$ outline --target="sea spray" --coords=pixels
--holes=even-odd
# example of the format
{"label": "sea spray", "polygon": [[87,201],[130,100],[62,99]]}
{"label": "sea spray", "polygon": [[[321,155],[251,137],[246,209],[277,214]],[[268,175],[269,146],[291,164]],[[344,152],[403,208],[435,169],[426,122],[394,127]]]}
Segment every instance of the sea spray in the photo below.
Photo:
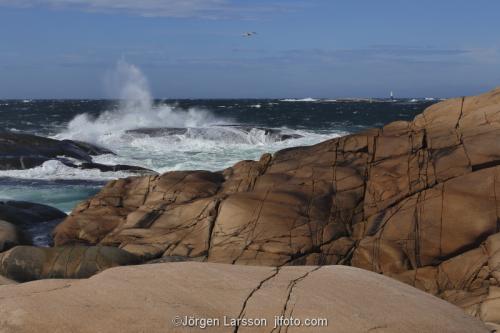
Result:
{"label": "sea spray", "polygon": [[150,90],[148,81],[139,68],[120,59],[117,64],[115,70],[106,76],[105,83],[108,91],[119,98],[119,108],[104,112],[95,118],[86,113],[78,115],[69,122],[66,130],[54,137],[60,139],[75,139],[108,146],[110,141],[131,129],[167,127],[174,128],[199,127],[225,123],[224,119],[217,118],[207,111],[193,108],[186,110],[181,110],[172,105],[164,104],[155,105]]}

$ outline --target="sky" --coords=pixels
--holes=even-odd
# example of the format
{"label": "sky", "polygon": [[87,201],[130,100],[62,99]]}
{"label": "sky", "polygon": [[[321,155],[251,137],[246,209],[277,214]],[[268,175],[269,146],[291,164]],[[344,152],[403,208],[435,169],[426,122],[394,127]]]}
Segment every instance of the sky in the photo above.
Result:
{"label": "sky", "polygon": [[[139,67],[148,78],[153,95],[158,98],[183,98],[386,97],[392,91],[400,97],[446,97],[477,94],[500,85],[500,1],[492,0],[264,0],[0,0],[0,98],[112,98],[105,88],[104,79],[121,59]],[[246,31],[258,32],[250,37],[242,37]]]}

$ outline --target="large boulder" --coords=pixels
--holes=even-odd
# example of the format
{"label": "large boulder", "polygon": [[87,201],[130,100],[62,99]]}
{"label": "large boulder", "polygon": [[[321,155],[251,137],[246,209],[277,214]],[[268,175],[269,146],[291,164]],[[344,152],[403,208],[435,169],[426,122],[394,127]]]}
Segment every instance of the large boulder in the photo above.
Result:
{"label": "large boulder", "polygon": [[84,278],[89,277],[100,271],[112,267],[139,263],[138,258],[134,255],[114,247],[93,246],[95,247],[77,246],[46,248],[27,246],[17,246],[10,250],[0,254],[0,275],[19,282],[53,278]]}
{"label": "large boulder", "polygon": [[[486,333],[490,331],[482,322],[467,315],[457,307],[430,295],[386,277],[351,267],[340,266],[271,268],[200,263],[171,263],[113,268],[86,280],[48,280],[13,286],[0,286],[0,326],[5,333],[52,332],[193,332],[197,331],[218,332],[331,332],[346,333],[369,332]],[[294,319],[295,326],[279,326],[274,330],[274,316]],[[182,326],[186,317],[198,318],[198,323],[192,327]],[[250,327],[250,320],[257,324]],[[212,324],[206,321],[213,318]]]}
{"label": "large boulder", "polygon": [[[326,141],[317,145],[282,150],[272,155],[266,154],[258,161],[243,161],[220,172],[193,171],[171,172],[158,176],[126,178],[110,182],[94,197],[78,205],[54,233],[56,244],[86,243],[117,246],[148,259],[164,257],[183,257],[214,262],[255,265],[310,265],[339,264],[352,265],[395,277],[447,299],[481,317],[484,303],[492,310],[500,306],[500,298],[495,298],[499,284],[499,265],[484,265],[485,261],[495,263],[500,240],[495,236],[500,230],[500,88],[483,95],[452,99],[433,105],[410,122],[398,121],[381,128]],[[446,283],[444,270],[450,260],[467,272],[465,282],[458,271],[447,278],[461,283]],[[476,255],[483,252],[477,262],[469,258],[470,251]],[[475,295],[474,304],[467,302]]]}

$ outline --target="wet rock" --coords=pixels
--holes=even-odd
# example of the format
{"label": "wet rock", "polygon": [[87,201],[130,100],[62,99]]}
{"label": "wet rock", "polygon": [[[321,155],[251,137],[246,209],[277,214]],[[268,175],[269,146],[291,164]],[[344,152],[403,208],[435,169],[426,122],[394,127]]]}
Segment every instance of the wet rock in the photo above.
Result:
{"label": "wet rock", "polygon": [[87,154],[91,156],[95,156],[107,154],[116,155],[114,152],[108,149],[94,145],[82,141],[72,140],[63,140],[60,142],[68,143],[77,147],[81,150]]}
{"label": "wet rock", "polygon": [[112,267],[139,263],[138,258],[130,253],[114,247],[95,246],[91,247],[77,246],[46,248],[27,246],[18,246],[6,252],[0,253],[0,275],[19,282],[23,282],[42,279],[59,278],[87,278],[102,270]]}
{"label": "wet rock", "polygon": [[98,163],[83,163],[75,167],[82,169],[97,169],[103,172],[111,172],[124,171],[141,175],[157,175],[158,173],[154,171],[149,169],[136,166],[124,165],[106,165]]}

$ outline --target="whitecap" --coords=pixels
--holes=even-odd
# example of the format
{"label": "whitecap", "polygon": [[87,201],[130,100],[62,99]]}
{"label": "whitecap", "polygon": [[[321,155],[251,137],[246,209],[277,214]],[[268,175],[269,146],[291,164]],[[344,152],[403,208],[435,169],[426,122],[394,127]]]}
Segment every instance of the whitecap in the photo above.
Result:
{"label": "whitecap", "polygon": [[23,170],[0,170],[0,177],[5,177],[23,179],[54,180],[84,180],[105,181],[130,176],[130,173],[122,172],[102,172],[97,169],[88,169],[84,170],[70,167],[57,160],[50,160],[37,167]]}

